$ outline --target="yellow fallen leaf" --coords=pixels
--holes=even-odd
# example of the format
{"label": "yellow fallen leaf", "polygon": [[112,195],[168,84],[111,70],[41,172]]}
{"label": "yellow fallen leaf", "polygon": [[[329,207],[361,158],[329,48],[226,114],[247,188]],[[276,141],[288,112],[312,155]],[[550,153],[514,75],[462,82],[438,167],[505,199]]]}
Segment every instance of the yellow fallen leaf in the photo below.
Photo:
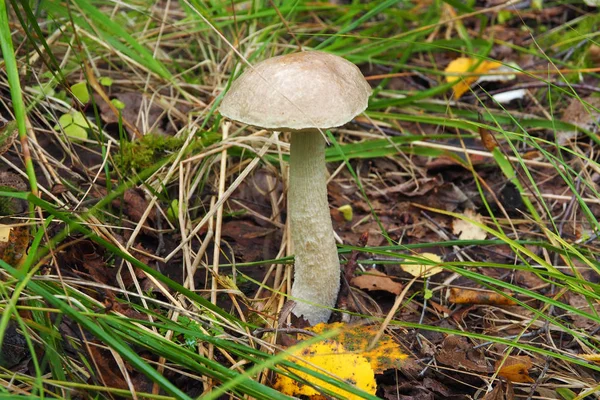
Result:
{"label": "yellow fallen leaf", "polygon": [[[376,391],[376,384],[373,370],[368,360],[360,354],[348,352],[343,345],[332,339],[328,339],[300,349],[291,354],[288,359],[300,365],[320,372],[324,374],[328,373],[339,379],[350,383],[366,392],[374,395]],[[292,396],[306,396],[315,397],[321,394],[313,385],[322,387],[335,393],[346,399],[358,400],[362,397],[350,393],[301,371],[295,370],[293,372],[300,378],[311,384],[305,384],[282,375],[277,376],[274,388],[285,394]]]}
{"label": "yellow fallen leaf", "polygon": [[[427,265],[415,264],[411,263],[409,264],[401,264],[400,266],[403,271],[408,273],[416,277],[421,277],[423,278],[432,276],[438,274],[444,270],[440,267],[432,265]],[[441,258],[437,255],[432,253],[423,253],[419,255],[424,258],[432,261],[435,263],[440,263],[442,262]]]}
{"label": "yellow fallen leaf", "polygon": [[588,361],[590,361],[598,363],[600,362],[600,354],[580,354],[579,356],[584,359]]}
{"label": "yellow fallen leaf", "polygon": [[[468,91],[471,84],[477,81],[478,77],[477,74],[485,74],[492,70],[496,69],[502,66],[502,64],[498,62],[484,60],[479,63],[479,60],[473,59],[466,57],[460,57],[450,62],[445,71],[447,75],[446,80],[449,84],[460,79],[462,81],[453,86],[455,99],[459,99],[464,93]],[[478,62],[479,64],[472,72],[471,70]]]}
{"label": "yellow fallen leaf", "polygon": [[351,205],[347,204],[339,207],[338,206],[338,210],[342,215],[346,221],[352,221],[353,215],[353,209]]}
{"label": "yellow fallen leaf", "polygon": [[[477,225],[469,221],[461,219],[455,219],[452,224],[453,234],[458,235],[459,239],[464,240],[483,240],[487,237],[487,232]],[[470,209],[467,209],[464,214],[467,218],[476,222],[480,224],[484,224],[483,218],[481,215]]]}
{"label": "yellow fallen leaf", "polygon": [[322,323],[308,329],[318,334],[333,329],[340,329],[340,334],[332,338],[342,344],[347,351],[361,355],[369,361],[373,370],[378,374],[390,369],[398,369],[409,356],[403,353],[400,347],[391,336],[385,334],[380,337],[373,349],[367,350],[379,330],[378,325],[362,325],[346,327],[343,323],[338,323],[326,324]]}
{"label": "yellow fallen leaf", "polygon": [[0,242],[8,242],[9,240],[11,228],[10,226],[2,224],[0,224]]}

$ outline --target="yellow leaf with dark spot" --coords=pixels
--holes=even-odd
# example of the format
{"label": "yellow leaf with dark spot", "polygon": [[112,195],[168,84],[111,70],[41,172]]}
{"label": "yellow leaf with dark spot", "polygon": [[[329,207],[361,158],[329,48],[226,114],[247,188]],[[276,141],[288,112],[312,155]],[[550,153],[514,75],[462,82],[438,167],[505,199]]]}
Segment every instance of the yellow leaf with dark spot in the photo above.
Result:
{"label": "yellow leaf with dark spot", "polygon": [[[353,385],[370,394],[376,394],[376,384],[373,371],[367,359],[361,355],[349,352],[339,343],[333,340],[329,339],[297,350],[289,356],[288,360],[293,361],[299,365],[315,370],[323,374],[330,375]],[[292,396],[302,396],[317,397],[322,393],[313,386],[318,386],[331,391],[347,399],[361,399],[362,397],[350,393],[301,371],[292,370],[300,379],[311,383],[306,384],[279,374],[273,387],[284,394]]]}
{"label": "yellow leaf with dark spot", "polygon": [[384,334],[380,337],[373,348],[369,350],[368,349],[380,328],[376,325],[368,325],[346,326],[342,323],[326,324],[322,323],[308,329],[316,333],[321,333],[333,329],[340,329],[341,333],[333,338],[343,345],[346,351],[361,355],[369,361],[375,373],[382,373],[386,370],[391,369],[398,369],[408,357],[390,335]]}

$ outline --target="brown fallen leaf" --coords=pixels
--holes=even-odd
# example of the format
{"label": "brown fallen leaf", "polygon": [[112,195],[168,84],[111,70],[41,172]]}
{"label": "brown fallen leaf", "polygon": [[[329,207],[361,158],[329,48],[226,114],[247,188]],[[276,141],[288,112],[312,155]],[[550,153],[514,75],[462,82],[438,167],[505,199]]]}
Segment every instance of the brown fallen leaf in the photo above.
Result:
{"label": "brown fallen leaf", "polygon": [[[100,342],[94,341],[88,347],[90,352],[90,356],[94,361],[95,371],[102,381],[105,386],[127,390],[131,389],[121,371],[113,355],[108,351],[99,346]],[[129,363],[125,362],[125,366],[127,369],[131,379],[131,383],[136,390],[142,392],[147,392],[151,390],[152,382],[142,374],[135,372]]]}
{"label": "brown fallen leaf", "polygon": [[514,392],[511,381],[506,382],[506,390],[504,387],[504,383],[500,381],[495,386],[493,390],[485,395],[482,400],[514,400]]}
{"label": "brown fallen leaf", "polygon": [[[561,121],[570,123],[580,128],[593,131],[597,131],[597,125],[600,121],[600,113],[595,110],[600,108],[600,98],[591,96],[586,98],[573,98],[570,103],[565,109]],[[570,131],[561,131],[557,132],[556,137],[558,144],[563,145],[567,144],[569,141],[577,137],[578,133],[575,129]]]}
{"label": "brown fallen leaf", "polygon": [[497,142],[494,136],[489,129],[483,127],[479,127],[478,130],[482,143],[486,149],[487,150],[491,152],[492,151],[497,147]]}
{"label": "brown fallen leaf", "polygon": [[498,382],[494,388],[491,392],[486,393],[482,400],[505,400],[504,392],[502,382]]}
{"label": "brown fallen leaf", "polygon": [[351,284],[361,289],[368,290],[380,290],[399,295],[403,289],[403,285],[392,280],[388,275],[376,270],[371,270],[363,275],[357,276],[351,280]]}
{"label": "brown fallen leaf", "polygon": [[450,293],[449,302],[456,304],[474,304],[497,305],[503,305],[507,306],[516,304],[517,303],[510,298],[495,292],[466,289],[456,288],[451,288]]}
{"label": "brown fallen leaf", "polygon": [[497,374],[511,382],[524,383],[532,383],[535,381],[529,375],[529,371],[533,366],[533,364],[530,357],[526,356],[510,356],[505,360],[498,360],[495,364],[495,370],[499,373]]}
{"label": "brown fallen leaf", "polygon": [[370,192],[373,197],[384,196],[392,194],[399,193],[407,197],[423,196],[444,182],[441,177],[434,177],[432,178],[425,178],[409,180],[405,182],[383,189]]}
{"label": "brown fallen leaf", "polygon": [[435,356],[436,360],[442,364],[454,368],[474,372],[486,373],[490,372],[483,353],[473,348],[473,346],[463,337],[455,335],[450,335],[445,338],[441,348]]}

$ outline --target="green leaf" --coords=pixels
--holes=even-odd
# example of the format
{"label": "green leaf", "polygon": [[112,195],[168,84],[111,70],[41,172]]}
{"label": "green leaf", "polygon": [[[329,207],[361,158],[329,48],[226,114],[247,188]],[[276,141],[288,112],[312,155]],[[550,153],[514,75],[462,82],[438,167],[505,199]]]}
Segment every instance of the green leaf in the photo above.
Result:
{"label": "green leaf", "polygon": [[173,223],[174,223],[178,220],[179,208],[179,201],[175,198],[171,203],[168,209],[166,214],[168,219]]}
{"label": "green leaf", "polygon": [[90,94],[87,86],[87,82],[83,81],[73,85],[70,88],[73,95],[74,96],[83,104],[87,104],[89,102],[90,98]]}
{"label": "green leaf", "polygon": [[115,98],[110,101],[113,106],[117,109],[119,110],[123,110],[125,108],[125,104],[121,101]]}
{"label": "green leaf", "polygon": [[99,79],[99,83],[103,86],[109,87],[112,86],[113,82],[113,80],[109,77],[102,77]]}
{"label": "green leaf", "polygon": [[79,126],[85,128],[89,128],[90,124],[86,116],[82,113],[78,111],[72,113],[73,117],[73,123]]}
{"label": "green leaf", "polygon": [[557,388],[556,390],[557,394],[561,396],[564,400],[571,400],[576,398],[577,396],[577,394],[571,390],[567,388]]}
{"label": "green leaf", "polygon": [[72,124],[73,124],[74,119],[72,114],[71,113],[62,114],[59,118],[58,124],[54,127],[56,129],[54,130],[58,130],[62,127],[63,129],[68,126]]}
{"label": "green leaf", "polygon": [[84,140],[88,138],[88,134],[86,129],[76,124],[72,124],[68,126],[64,128],[63,128],[66,135],[70,138],[76,141],[80,140]]}

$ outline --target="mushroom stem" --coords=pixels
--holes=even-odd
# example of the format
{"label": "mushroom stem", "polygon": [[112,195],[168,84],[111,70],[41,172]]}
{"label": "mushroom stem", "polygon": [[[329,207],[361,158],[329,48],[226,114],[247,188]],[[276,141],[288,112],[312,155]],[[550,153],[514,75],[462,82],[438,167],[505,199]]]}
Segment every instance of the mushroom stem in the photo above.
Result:
{"label": "mushroom stem", "polygon": [[288,198],[288,210],[292,240],[295,256],[295,272],[291,295],[297,303],[293,310],[294,315],[303,317],[312,325],[327,321],[336,302],[340,284],[340,267],[329,209],[326,184],[327,174],[325,159],[325,140],[318,130],[291,133],[290,168],[290,178]]}

